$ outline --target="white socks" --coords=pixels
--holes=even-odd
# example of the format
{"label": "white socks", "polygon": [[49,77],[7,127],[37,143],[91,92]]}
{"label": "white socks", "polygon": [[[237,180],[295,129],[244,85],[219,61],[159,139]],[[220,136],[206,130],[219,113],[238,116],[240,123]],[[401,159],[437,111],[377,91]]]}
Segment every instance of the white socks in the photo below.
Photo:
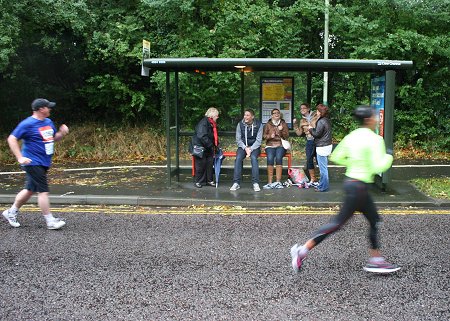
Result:
{"label": "white socks", "polygon": [[370,257],[369,259],[369,263],[373,263],[374,264],[384,262],[384,257]]}
{"label": "white socks", "polygon": [[298,253],[302,256],[306,256],[309,250],[304,246],[302,245],[303,246],[299,246],[298,249]]}
{"label": "white socks", "polygon": [[47,223],[54,221],[54,219],[55,219],[51,213],[44,215],[44,217]]}

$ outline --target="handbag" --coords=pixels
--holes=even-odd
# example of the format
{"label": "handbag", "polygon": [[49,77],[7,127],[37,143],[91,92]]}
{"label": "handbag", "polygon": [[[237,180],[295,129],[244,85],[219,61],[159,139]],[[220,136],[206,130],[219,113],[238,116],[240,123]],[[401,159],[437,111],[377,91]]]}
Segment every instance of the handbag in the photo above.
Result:
{"label": "handbag", "polygon": [[291,145],[290,142],[282,138],[281,137],[281,142],[284,149],[289,150],[291,149]]}
{"label": "handbag", "polygon": [[205,149],[203,146],[193,145],[192,152],[191,151],[192,156],[195,156],[199,158],[203,158]]}
{"label": "handbag", "polygon": [[309,180],[305,173],[303,169],[299,168],[288,168],[288,174],[291,180],[295,185],[304,184],[309,182]]}

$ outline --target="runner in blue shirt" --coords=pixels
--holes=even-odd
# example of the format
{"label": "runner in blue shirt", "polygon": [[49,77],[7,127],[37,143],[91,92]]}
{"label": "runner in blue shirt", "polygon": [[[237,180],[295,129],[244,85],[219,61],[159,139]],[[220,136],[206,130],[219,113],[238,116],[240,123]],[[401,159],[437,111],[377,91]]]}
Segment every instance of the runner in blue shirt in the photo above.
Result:
{"label": "runner in blue shirt", "polygon": [[[57,130],[52,120],[48,118],[52,110],[57,104],[46,99],[38,98],[31,103],[33,114],[21,122],[13,131],[10,135],[7,140],[11,150],[18,162],[26,173],[26,181],[25,188],[17,194],[14,204],[2,213],[12,227],[20,227],[17,217],[19,210],[31,197],[34,193],[38,193],[38,204],[46,220],[48,229],[59,229],[65,225],[64,221],[58,218],[53,217],[50,210],[49,193],[47,174],[54,151],[54,142],[62,139],[69,131],[68,127],[64,124]],[[22,139],[22,150],[19,143]]]}

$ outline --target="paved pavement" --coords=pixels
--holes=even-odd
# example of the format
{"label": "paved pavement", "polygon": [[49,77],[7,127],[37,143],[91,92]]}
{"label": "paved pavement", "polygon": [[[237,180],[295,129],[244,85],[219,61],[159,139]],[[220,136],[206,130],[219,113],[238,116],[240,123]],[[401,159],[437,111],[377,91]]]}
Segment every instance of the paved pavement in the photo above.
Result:
{"label": "paved pavement", "polygon": [[[232,181],[232,160],[227,160],[223,166],[218,188],[211,187],[195,188],[192,183],[189,164],[185,163],[178,183],[175,177],[171,188],[167,188],[166,169],[162,164],[144,166],[140,165],[134,166],[104,165],[93,164],[82,168],[78,165],[55,165],[49,174],[51,189],[51,204],[74,204],[87,205],[91,204],[153,206],[167,206],[218,205],[252,207],[301,206],[335,206],[342,202],[342,185],[344,169],[340,167],[330,166],[330,191],[320,194],[311,189],[301,189],[294,187],[277,190],[261,190],[261,192],[254,192],[251,187],[249,169],[245,171],[240,190],[233,192],[229,191]],[[375,187],[371,191],[379,207],[450,207],[450,201],[430,198],[417,190],[410,184],[409,180],[418,177],[450,177],[450,163],[411,163],[394,165],[392,172],[393,180],[386,193]],[[23,185],[24,176],[16,167],[1,168],[0,177],[2,183],[0,190],[0,203],[10,204]],[[265,170],[261,169],[261,180],[265,182]]]}

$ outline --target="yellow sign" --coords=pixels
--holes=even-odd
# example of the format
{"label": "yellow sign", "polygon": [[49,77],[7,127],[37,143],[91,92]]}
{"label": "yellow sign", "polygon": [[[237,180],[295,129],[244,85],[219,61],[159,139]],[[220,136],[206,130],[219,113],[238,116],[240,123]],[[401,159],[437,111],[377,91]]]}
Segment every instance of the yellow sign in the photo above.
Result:
{"label": "yellow sign", "polygon": [[143,52],[142,50],[143,55],[143,59],[149,59],[150,57],[150,48],[151,44],[150,41],[145,40],[144,39],[142,44],[143,46]]}
{"label": "yellow sign", "polygon": [[261,95],[262,99],[261,104],[261,118],[263,123],[266,123],[271,117],[271,111],[275,108],[279,109],[282,114],[282,118],[287,122],[289,127],[292,128],[293,89],[294,79],[291,77],[274,77],[270,78],[261,78]]}
{"label": "yellow sign", "polygon": [[263,100],[266,101],[279,101],[284,100],[284,93],[285,89],[283,84],[263,84]]}

